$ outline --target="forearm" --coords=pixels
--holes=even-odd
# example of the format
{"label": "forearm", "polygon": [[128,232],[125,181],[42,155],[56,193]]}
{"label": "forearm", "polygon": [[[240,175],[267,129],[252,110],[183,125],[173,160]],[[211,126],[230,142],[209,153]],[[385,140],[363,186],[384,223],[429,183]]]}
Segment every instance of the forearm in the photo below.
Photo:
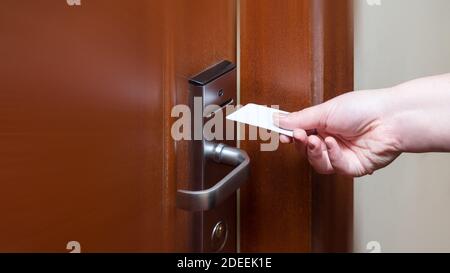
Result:
{"label": "forearm", "polygon": [[399,150],[402,152],[450,152],[450,74],[420,79],[416,80],[394,87],[387,91],[386,100],[387,115],[385,118],[389,120],[394,127],[397,138]]}

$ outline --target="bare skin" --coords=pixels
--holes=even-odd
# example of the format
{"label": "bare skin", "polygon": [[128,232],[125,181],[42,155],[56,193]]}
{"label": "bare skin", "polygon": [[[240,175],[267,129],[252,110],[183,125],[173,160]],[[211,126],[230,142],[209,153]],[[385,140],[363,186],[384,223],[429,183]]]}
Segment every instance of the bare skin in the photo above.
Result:
{"label": "bare skin", "polygon": [[[281,143],[294,143],[301,154],[306,154],[311,165],[321,174],[341,174],[356,177],[367,175],[390,164],[402,153],[450,152],[450,74],[413,80],[391,88],[353,92],[342,95],[322,104],[293,113],[286,116],[274,116],[274,122],[282,128],[294,130],[294,139],[281,135]],[[318,134],[308,136],[306,130],[316,129]]]}

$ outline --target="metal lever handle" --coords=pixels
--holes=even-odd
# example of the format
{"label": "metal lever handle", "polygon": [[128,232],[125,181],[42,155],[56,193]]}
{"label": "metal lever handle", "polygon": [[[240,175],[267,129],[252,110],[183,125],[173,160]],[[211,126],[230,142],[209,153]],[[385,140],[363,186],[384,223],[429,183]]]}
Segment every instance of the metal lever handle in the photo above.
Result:
{"label": "metal lever handle", "polygon": [[205,141],[204,148],[205,157],[218,163],[227,165],[236,166],[233,170],[215,185],[207,190],[197,191],[177,190],[177,205],[179,208],[191,211],[204,211],[212,209],[228,198],[232,194],[237,191],[248,178],[249,174],[249,169],[250,160],[248,154],[244,151],[237,148],[230,147],[223,144],[216,144]]}

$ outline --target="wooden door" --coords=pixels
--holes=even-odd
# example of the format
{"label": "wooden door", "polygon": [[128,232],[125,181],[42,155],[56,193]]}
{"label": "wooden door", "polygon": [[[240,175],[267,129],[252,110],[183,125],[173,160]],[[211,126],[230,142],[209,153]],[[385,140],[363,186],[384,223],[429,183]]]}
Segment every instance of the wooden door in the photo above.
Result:
{"label": "wooden door", "polygon": [[[295,111],[320,103],[333,97],[353,89],[353,51],[352,6],[350,0],[285,0],[281,1],[265,0],[240,0],[241,104],[252,102],[265,105],[277,105],[285,111]],[[292,146],[282,146],[275,152],[261,153],[257,142],[245,141],[241,145],[250,155],[252,159],[251,179],[241,191],[241,251],[246,252],[336,252],[346,252],[352,250],[353,202],[353,182],[351,178],[332,176],[319,176],[310,168],[306,158],[300,156]]]}
{"label": "wooden door", "polygon": [[[175,199],[177,189],[189,187],[189,142],[174,142],[171,136],[171,107],[188,103],[189,77],[225,59],[240,64],[241,104],[252,102],[270,105],[278,104],[285,110],[293,111],[322,101],[352,88],[352,55],[349,1],[315,0],[97,0],[48,0],[44,1],[4,0],[0,12],[0,212],[0,252],[186,252],[195,250],[198,227],[194,226],[193,214],[176,208]],[[243,141],[240,146],[250,153],[253,175],[240,193],[240,234],[231,240],[240,240],[240,250],[246,252],[349,251],[351,231],[352,189],[350,179],[315,175],[304,158],[300,158],[290,146],[271,153],[260,153],[257,142]]]}
{"label": "wooden door", "polygon": [[175,209],[175,191],[185,183],[186,155],[182,145],[176,145],[170,136],[171,119],[170,114],[173,105],[187,102],[189,77],[222,60],[236,61],[236,5],[234,0],[83,0],[79,1],[53,0],[40,1],[6,0],[1,3],[0,20],[0,179],[2,187],[0,193],[0,252],[67,252],[71,251],[104,252],[191,251],[192,247],[191,214]]}

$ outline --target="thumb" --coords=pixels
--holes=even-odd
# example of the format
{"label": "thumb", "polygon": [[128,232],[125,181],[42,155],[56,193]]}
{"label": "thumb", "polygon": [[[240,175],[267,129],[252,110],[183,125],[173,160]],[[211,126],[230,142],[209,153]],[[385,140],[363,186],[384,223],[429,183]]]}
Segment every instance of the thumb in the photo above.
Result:
{"label": "thumb", "polygon": [[280,114],[275,114],[273,118],[274,120],[274,124],[281,128],[290,130],[299,129],[308,130],[317,129],[321,129],[325,128],[328,110],[327,104],[321,104],[319,105],[304,109],[303,110],[286,115]]}

